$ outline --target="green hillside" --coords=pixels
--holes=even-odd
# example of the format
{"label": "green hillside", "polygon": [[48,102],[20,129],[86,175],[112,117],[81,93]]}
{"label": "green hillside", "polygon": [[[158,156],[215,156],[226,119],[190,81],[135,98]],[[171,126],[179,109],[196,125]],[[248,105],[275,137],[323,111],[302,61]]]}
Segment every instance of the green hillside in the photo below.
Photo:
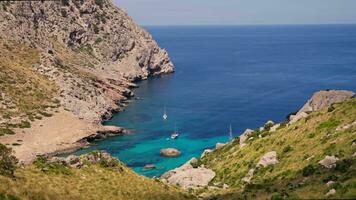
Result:
{"label": "green hillside", "polygon": [[[214,171],[218,174],[212,182],[219,182],[228,184],[231,188],[227,190],[214,190],[214,192],[205,190],[199,191],[204,193],[212,199],[225,199],[248,198],[254,199],[287,198],[356,198],[356,169],[354,153],[356,149],[356,125],[351,125],[356,119],[356,100],[353,99],[346,102],[335,104],[330,107],[314,113],[303,119],[291,125],[284,123],[276,132],[263,131],[261,132],[256,130],[250,137],[245,147],[240,148],[238,139],[209,154],[199,161],[199,164],[203,164]],[[276,151],[279,163],[275,165],[271,165],[264,168],[260,167],[256,168],[254,175],[249,184],[242,181],[250,169],[254,168],[262,156],[266,153],[271,151]],[[324,168],[318,162],[328,155],[333,155],[339,158],[335,167],[331,169]],[[332,189],[336,189],[336,194],[328,196],[324,195]],[[325,183],[329,182],[329,186]]]}
{"label": "green hillside", "polygon": [[[47,164],[43,158],[39,158],[33,165],[22,168],[16,168],[14,176],[0,176],[0,200],[7,199],[11,200],[18,199],[24,199],[43,200],[41,199],[60,200],[91,200],[105,199],[110,200],[125,200],[130,199],[137,200],[148,199],[146,200],[167,199],[177,200],[184,199],[196,199],[192,196],[184,193],[179,189],[162,183],[156,180],[146,178],[138,175],[118,161],[109,161],[103,160],[96,164],[92,164],[88,163],[79,169],[73,168],[58,164]],[[0,168],[5,166],[0,163]],[[5,161],[5,159],[0,160]]]}

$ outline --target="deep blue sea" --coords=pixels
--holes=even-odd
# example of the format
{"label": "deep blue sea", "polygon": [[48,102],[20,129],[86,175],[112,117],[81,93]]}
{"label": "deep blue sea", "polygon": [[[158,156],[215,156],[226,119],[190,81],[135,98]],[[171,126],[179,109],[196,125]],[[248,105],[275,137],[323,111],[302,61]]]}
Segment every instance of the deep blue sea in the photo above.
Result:
{"label": "deep blue sea", "polygon": [[[224,142],[228,140],[229,125],[232,125],[234,136],[238,136],[247,128],[257,128],[268,120],[283,121],[290,112],[297,111],[315,91],[332,88],[339,89],[356,90],[356,25],[285,25],[281,26],[184,26],[146,27],[162,47],[167,49],[176,69],[174,74],[151,79],[140,83],[140,88],[133,91],[142,100],[133,100],[124,112],[119,113],[105,124],[121,126],[132,130],[135,134],[117,137],[94,143],[93,147],[77,152],[81,153],[96,149],[106,150],[139,173],[150,177],[159,175],[182,164],[194,156],[199,156],[204,149],[213,147],[217,142]],[[160,148],[175,147],[182,151],[182,156],[177,158],[164,158],[159,155]],[[181,134],[178,140],[167,140],[173,131],[175,122]],[[145,172],[142,168],[147,164],[155,164],[159,169]],[[167,110],[168,120],[162,121],[164,106]]]}

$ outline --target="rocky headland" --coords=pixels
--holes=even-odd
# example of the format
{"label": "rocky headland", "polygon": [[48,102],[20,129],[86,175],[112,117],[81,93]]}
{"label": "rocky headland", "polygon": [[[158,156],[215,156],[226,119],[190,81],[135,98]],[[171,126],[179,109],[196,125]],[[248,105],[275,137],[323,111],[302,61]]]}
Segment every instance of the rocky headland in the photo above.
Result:
{"label": "rocky headland", "polygon": [[0,2],[0,48],[2,53],[0,64],[1,69],[0,74],[1,85],[0,104],[0,142],[12,147],[20,160],[29,161],[33,159],[34,155],[52,153],[80,147],[84,145],[83,138],[94,139],[100,139],[113,134],[124,134],[123,129],[109,130],[101,125],[102,121],[109,119],[113,113],[121,110],[127,105],[128,99],[135,95],[130,90],[136,86],[135,81],[143,80],[150,76],[154,76],[174,72],[173,66],[166,51],[160,48],[149,33],[133,22],[126,12],[117,7],[110,0],[100,0],[78,1],[65,0],[65,1],[11,1]]}

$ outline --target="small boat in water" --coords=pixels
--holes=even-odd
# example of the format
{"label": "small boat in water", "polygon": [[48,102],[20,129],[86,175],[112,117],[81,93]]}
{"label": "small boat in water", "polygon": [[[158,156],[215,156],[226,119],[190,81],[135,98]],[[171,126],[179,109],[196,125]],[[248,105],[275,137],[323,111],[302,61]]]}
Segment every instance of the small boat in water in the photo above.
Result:
{"label": "small boat in water", "polygon": [[179,133],[176,125],[175,126],[175,130],[171,135],[171,139],[177,139],[179,137]]}
{"label": "small boat in water", "polygon": [[166,108],[164,108],[163,120],[167,120],[168,116],[166,112]]}

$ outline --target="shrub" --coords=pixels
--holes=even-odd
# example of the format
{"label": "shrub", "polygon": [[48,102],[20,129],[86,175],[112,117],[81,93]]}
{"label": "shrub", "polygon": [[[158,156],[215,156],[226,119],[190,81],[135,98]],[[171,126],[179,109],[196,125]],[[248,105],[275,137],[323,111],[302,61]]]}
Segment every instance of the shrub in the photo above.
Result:
{"label": "shrub", "polygon": [[98,26],[94,24],[93,29],[94,27],[94,33],[97,34],[98,34],[100,30]]}
{"label": "shrub", "polygon": [[104,6],[105,0],[95,0],[95,4],[96,4],[100,7],[102,8],[103,4]]}
{"label": "shrub", "polygon": [[67,167],[61,164],[55,163],[49,163],[47,162],[47,158],[43,156],[39,156],[33,163],[35,167],[46,173],[61,174],[67,175],[71,175],[72,174],[71,170]]}
{"label": "shrub", "polygon": [[339,124],[340,126],[340,121],[333,119],[329,119],[329,120],[322,123],[317,126],[316,130],[319,130],[317,131],[324,129],[331,129],[337,127]]}
{"label": "shrub", "polygon": [[302,171],[303,176],[306,177],[310,176],[314,174],[316,170],[315,166],[311,165],[307,165],[309,166],[304,167]]}
{"label": "shrub", "polygon": [[19,128],[31,128],[31,126],[30,122],[26,121],[22,121],[21,124],[18,125]]}
{"label": "shrub", "polygon": [[19,200],[19,198],[10,194],[1,193],[0,191],[0,200]]}
{"label": "shrub", "polygon": [[16,133],[14,131],[8,128],[0,128],[0,136],[3,135],[7,134],[9,135],[13,135]]}
{"label": "shrub", "polygon": [[342,160],[337,162],[336,165],[335,170],[343,173],[347,172],[347,171],[352,165],[352,160],[350,159],[344,159]]}
{"label": "shrub", "polygon": [[13,177],[14,176],[14,172],[16,168],[16,165],[18,161],[12,154],[12,150],[8,148],[4,145],[0,144],[0,175]]}
{"label": "shrub", "polygon": [[273,193],[271,197],[272,200],[283,200],[283,198],[281,194],[279,193]]}
{"label": "shrub", "polygon": [[286,153],[292,150],[292,147],[289,145],[283,148],[283,153]]}
{"label": "shrub", "polygon": [[62,9],[61,12],[62,17],[67,17],[67,15],[68,15],[66,10]]}

